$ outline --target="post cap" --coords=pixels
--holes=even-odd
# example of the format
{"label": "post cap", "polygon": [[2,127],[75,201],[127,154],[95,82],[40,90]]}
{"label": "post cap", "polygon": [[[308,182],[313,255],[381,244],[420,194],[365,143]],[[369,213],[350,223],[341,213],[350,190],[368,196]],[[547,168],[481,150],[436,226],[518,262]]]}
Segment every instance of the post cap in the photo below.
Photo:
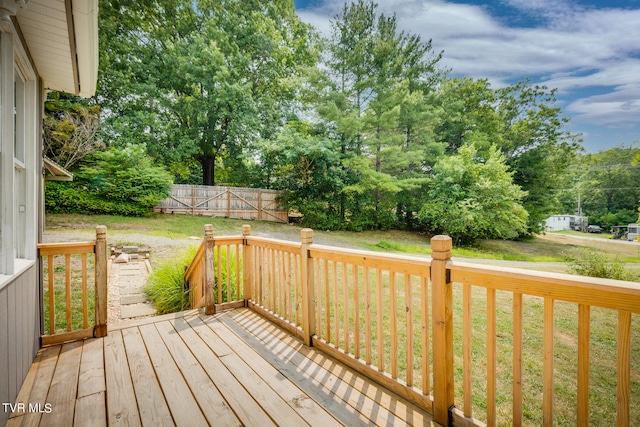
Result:
{"label": "post cap", "polygon": [[205,224],[204,226],[205,234],[205,238],[208,237],[212,237],[214,229],[212,224]]}
{"label": "post cap", "polygon": [[246,224],[242,226],[242,234],[243,236],[247,236],[251,235],[251,226]]}
{"label": "post cap", "polygon": [[103,225],[100,225],[96,226],[96,237],[99,238],[106,238],[107,228],[107,227]]}
{"label": "post cap", "polygon": [[438,260],[447,260],[451,258],[452,242],[451,237],[444,235],[437,235],[432,237],[430,242],[432,251],[432,258]]}
{"label": "post cap", "polygon": [[312,229],[308,228],[305,228],[301,230],[301,240],[303,244],[312,244],[313,242],[314,233]]}

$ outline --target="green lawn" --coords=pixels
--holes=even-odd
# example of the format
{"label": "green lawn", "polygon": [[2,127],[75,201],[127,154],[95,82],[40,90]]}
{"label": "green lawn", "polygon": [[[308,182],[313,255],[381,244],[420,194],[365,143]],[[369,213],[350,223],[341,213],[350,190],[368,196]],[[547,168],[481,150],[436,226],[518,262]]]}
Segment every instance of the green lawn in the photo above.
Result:
{"label": "green lawn", "polygon": [[[79,231],[91,233],[98,223],[108,226],[110,238],[124,239],[133,234],[143,234],[180,239],[203,235],[203,225],[212,222],[216,235],[237,235],[246,221],[179,215],[156,215],[146,218],[70,215],[47,215],[47,232],[60,233]],[[480,241],[475,248],[454,248],[454,257],[482,258],[500,260],[528,261],[534,263],[561,262],[579,253],[581,246],[607,251],[632,262],[640,262],[637,245],[612,245],[605,239],[588,240],[565,234],[553,234],[520,242],[498,241]],[[610,310],[592,309],[590,400],[591,425],[615,425],[617,313]],[[577,306],[558,301],[555,306],[555,408],[557,425],[575,425],[577,345]],[[541,298],[525,297],[523,383],[525,425],[541,425],[542,324],[543,306]],[[383,231],[355,233],[316,231],[314,241],[324,244],[389,252],[425,255],[430,253],[428,235],[400,231]],[[509,424],[511,409],[511,383],[512,297],[509,293],[497,292],[498,384],[497,404],[500,425]],[[473,304],[474,414],[479,418],[484,418],[486,335],[486,291],[476,287],[473,291]],[[634,314],[632,330],[632,419],[640,419],[640,317]],[[456,403],[461,404],[461,288],[456,284],[454,291]],[[252,220],[252,234],[290,240],[299,240],[301,227]],[[397,295],[399,343],[397,348],[401,379],[405,373],[406,316],[402,280],[396,290]],[[383,277],[384,307],[383,323],[384,339],[379,344],[374,332],[373,347],[381,345],[385,348],[384,363],[388,370],[391,358],[387,336],[389,329],[389,277]],[[340,288],[337,299],[324,309],[329,311],[331,324],[338,312],[339,335],[331,338],[344,346],[343,326],[344,318]],[[413,322],[413,336],[420,334],[420,320],[417,316]],[[377,307],[375,301],[371,307],[375,332]],[[419,296],[418,283],[414,285],[412,301]],[[319,324],[320,336],[326,325],[323,319]],[[358,291],[363,299],[364,285],[360,282]],[[361,316],[364,311],[362,298],[359,303]],[[353,328],[354,321],[352,313],[348,321]],[[416,357],[413,362],[418,367],[420,359]],[[414,380],[418,383],[420,379],[417,371]],[[374,364],[379,362],[374,352]],[[349,349],[353,351],[353,337]],[[336,274],[342,276],[339,269]]]}
{"label": "green lawn", "polygon": [[[126,238],[126,234],[143,234],[173,238],[187,238],[191,236],[202,237],[204,224],[213,223],[215,235],[240,235],[243,224],[251,224],[252,234],[290,240],[299,240],[301,226],[261,221],[252,221],[184,215],[168,215],[156,214],[149,217],[141,218],[114,216],[103,216],[48,214],[46,218],[46,231],[51,232],[73,233],[77,231],[92,232],[97,224],[102,224],[108,227],[110,237]],[[567,238],[572,240],[565,243],[538,237],[522,241],[480,240],[475,247],[454,247],[454,255],[459,257],[538,262],[565,262],[569,256],[578,256],[580,246],[593,247],[592,241]],[[314,230],[316,243],[380,251],[425,255],[430,254],[429,236],[421,233],[395,230],[382,231],[351,232]],[[623,257],[625,262],[640,262],[640,249],[633,247],[619,254],[612,252]],[[612,243],[603,239],[602,244]]]}

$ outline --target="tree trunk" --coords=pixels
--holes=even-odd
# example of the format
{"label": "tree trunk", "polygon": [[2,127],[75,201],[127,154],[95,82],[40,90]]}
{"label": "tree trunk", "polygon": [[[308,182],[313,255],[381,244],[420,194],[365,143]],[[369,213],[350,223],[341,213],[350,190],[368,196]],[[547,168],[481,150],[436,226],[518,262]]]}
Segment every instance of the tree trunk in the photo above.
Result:
{"label": "tree trunk", "polygon": [[201,157],[201,161],[203,173],[203,185],[207,185],[211,186],[215,185],[215,156],[211,154],[208,154]]}

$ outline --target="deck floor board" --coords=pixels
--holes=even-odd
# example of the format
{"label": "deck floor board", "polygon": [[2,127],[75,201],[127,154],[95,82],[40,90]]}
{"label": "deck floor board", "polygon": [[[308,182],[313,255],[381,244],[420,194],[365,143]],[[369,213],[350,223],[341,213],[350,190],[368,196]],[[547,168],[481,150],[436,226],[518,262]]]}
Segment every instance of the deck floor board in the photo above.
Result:
{"label": "deck floor board", "polygon": [[192,311],[123,324],[110,329],[107,337],[90,339],[42,349],[20,396],[24,403],[51,404],[51,413],[12,416],[11,425],[69,426],[96,425],[259,426],[399,425],[434,425],[429,414],[318,351],[303,345],[298,339],[249,309],[235,309],[212,316]]}

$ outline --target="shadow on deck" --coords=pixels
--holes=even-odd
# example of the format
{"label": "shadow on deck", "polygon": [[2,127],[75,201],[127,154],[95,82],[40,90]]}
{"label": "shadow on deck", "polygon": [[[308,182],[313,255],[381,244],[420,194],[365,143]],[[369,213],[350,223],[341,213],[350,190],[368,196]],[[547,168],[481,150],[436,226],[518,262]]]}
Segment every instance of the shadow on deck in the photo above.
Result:
{"label": "shadow on deck", "polygon": [[196,310],[140,320],[110,327],[108,336],[46,347],[40,350],[18,397],[17,405],[7,425],[77,426],[92,425],[162,425],[197,426],[211,425],[288,426],[315,425],[434,425],[431,415],[322,353],[306,346],[299,340],[249,309],[236,309],[208,317]]}

